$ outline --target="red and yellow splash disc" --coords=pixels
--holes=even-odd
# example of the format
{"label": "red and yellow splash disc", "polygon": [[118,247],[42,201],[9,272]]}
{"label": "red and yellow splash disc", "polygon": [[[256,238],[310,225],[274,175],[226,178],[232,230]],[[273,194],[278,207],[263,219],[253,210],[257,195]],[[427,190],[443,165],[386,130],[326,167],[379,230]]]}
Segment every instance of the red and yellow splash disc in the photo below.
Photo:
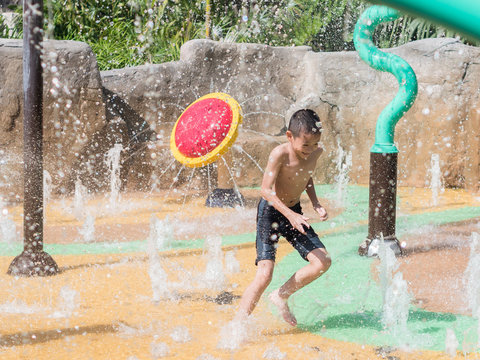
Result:
{"label": "red and yellow splash disc", "polygon": [[237,101],[227,94],[221,93],[211,93],[198,99],[190,105],[186,109],[177,120],[171,134],[170,143],[170,148],[175,158],[183,164],[189,167],[202,167],[215,161],[228,151],[236,139],[238,134],[238,127],[242,121],[241,108]]}

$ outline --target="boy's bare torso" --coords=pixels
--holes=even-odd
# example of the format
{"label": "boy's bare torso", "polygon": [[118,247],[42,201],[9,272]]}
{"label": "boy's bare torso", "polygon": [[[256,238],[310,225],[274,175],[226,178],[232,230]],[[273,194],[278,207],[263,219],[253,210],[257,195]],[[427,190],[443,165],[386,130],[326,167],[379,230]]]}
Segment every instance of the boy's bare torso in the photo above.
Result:
{"label": "boy's bare torso", "polygon": [[278,197],[286,206],[291,207],[298,203],[301,195],[306,188],[307,184],[313,173],[318,159],[323,150],[319,147],[306,159],[299,158],[291,149],[288,143],[286,143],[278,146],[277,150],[281,151],[281,162],[279,171],[273,189]]}

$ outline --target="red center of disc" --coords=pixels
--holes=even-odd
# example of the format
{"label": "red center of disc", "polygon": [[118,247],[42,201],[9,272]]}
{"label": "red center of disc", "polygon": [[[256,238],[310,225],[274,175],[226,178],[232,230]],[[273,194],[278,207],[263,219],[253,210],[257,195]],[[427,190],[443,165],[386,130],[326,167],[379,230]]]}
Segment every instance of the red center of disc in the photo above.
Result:
{"label": "red center of disc", "polygon": [[192,158],[203,156],[216,148],[224,139],[228,134],[232,121],[232,111],[229,105],[223,100],[212,98],[208,98],[197,102],[192,105],[182,114],[177,123],[175,133],[175,141],[177,148],[184,156]]}

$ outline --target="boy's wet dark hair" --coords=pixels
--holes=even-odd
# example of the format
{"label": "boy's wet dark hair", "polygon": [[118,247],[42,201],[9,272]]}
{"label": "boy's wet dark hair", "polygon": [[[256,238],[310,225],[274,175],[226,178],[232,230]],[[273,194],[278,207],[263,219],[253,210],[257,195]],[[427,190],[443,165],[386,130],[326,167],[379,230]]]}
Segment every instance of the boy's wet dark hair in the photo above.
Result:
{"label": "boy's wet dark hair", "polygon": [[302,109],[297,111],[291,116],[289,124],[288,129],[294,137],[298,137],[302,132],[309,134],[320,134],[322,131],[322,125],[319,116],[313,110],[309,109]]}

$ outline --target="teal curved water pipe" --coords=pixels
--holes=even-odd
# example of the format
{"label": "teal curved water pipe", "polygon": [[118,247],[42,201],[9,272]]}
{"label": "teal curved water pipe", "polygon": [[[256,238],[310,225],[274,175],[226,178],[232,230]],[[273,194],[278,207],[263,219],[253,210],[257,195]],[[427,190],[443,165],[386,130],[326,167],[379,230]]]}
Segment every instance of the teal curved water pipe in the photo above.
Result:
{"label": "teal curved water pipe", "polygon": [[399,84],[399,89],[395,97],[384,109],[378,117],[375,134],[375,143],[371,149],[372,153],[398,153],[398,149],[394,144],[394,134],[395,126],[400,118],[407,112],[414,103],[417,93],[417,80],[414,71],[407,62],[398,56],[393,54],[380,51],[374,44],[372,40],[373,33],[375,29],[380,23],[392,21],[398,18],[400,15],[399,11],[385,6],[374,5],[365,10],[357,22],[354,33],[354,41],[355,47],[361,59],[373,68],[377,70],[390,72],[395,76]]}
{"label": "teal curved water pipe", "polygon": [[445,26],[461,33],[467,37],[473,39],[480,40],[480,0],[370,0],[371,3],[390,6],[412,15],[419,16]]}

